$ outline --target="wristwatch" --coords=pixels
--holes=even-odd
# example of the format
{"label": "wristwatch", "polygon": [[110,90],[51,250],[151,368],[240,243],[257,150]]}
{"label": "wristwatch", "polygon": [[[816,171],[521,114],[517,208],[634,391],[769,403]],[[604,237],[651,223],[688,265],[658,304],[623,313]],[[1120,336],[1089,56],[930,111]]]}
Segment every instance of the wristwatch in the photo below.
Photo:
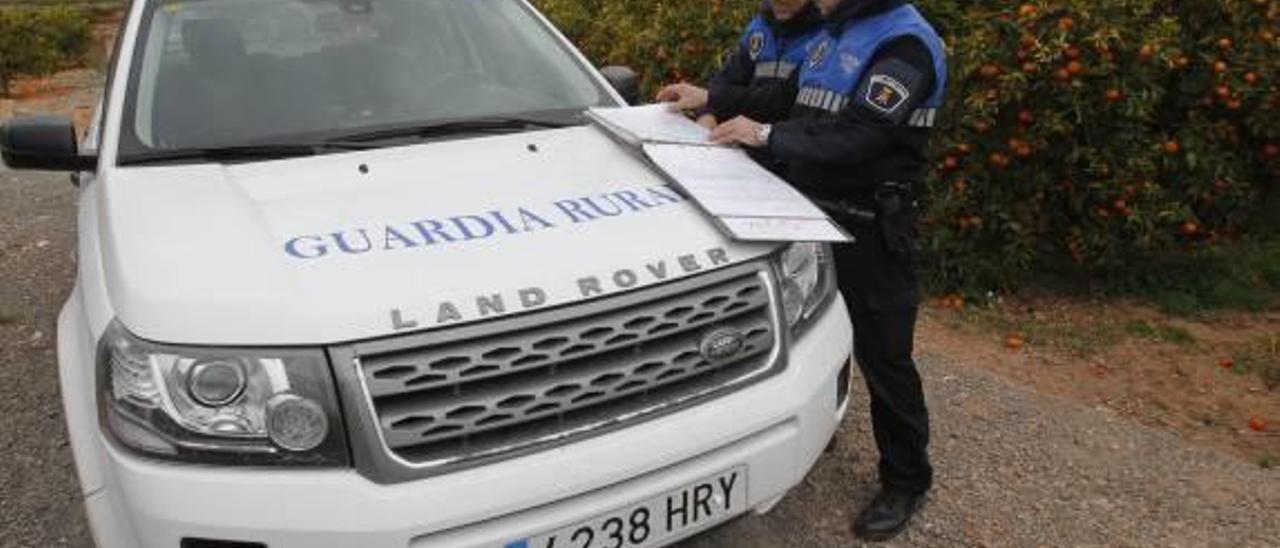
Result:
{"label": "wristwatch", "polygon": [[772,124],[761,124],[757,132],[756,138],[759,143],[759,146],[764,147],[768,146],[772,130]]}

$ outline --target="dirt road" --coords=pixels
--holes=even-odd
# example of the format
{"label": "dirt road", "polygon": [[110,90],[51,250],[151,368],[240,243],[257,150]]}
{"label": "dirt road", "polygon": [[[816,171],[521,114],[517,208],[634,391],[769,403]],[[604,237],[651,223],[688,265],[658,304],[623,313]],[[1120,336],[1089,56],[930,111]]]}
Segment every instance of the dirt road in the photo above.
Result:
{"label": "dirt road", "polygon": [[[1190,446],[1171,433],[1149,429],[1109,413],[1029,390],[981,369],[946,359],[947,350],[926,337],[921,343],[922,362],[935,422],[934,449],[939,485],[921,518],[892,546],[1275,546],[1280,532],[1280,472],[1261,468],[1222,452]],[[0,471],[0,546],[90,546],[64,430],[55,370],[53,322],[73,279],[73,189],[62,175],[12,173],[0,168],[0,315],[0,457],[6,464]],[[848,525],[857,507],[871,496],[874,483],[873,449],[863,407],[855,404],[836,451],[826,456],[807,481],[770,514],[743,518],[686,543],[690,547],[855,546]]]}

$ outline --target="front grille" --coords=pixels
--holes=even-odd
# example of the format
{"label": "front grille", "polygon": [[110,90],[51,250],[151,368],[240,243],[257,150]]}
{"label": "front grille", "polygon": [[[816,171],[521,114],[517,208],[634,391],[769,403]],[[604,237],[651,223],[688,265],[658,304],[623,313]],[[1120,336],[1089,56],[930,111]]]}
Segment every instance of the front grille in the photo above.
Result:
{"label": "front grille", "polygon": [[[483,458],[492,459],[547,443],[571,441],[604,428],[629,424],[661,411],[735,388],[745,379],[759,377],[774,365],[780,343],[767,275],[757,267],[745,272],[674,284],[591,305],[533,315],[505,330],[501,321],[480,332],[459,327],[453,335],[446,331],[427,344],[356,349],[352,356],[383,446],[401,462],[420,467],[452,465]],[[738,353],[714,361],[704,356],[701,347],[708,334],[727,330],[744,337]]]}

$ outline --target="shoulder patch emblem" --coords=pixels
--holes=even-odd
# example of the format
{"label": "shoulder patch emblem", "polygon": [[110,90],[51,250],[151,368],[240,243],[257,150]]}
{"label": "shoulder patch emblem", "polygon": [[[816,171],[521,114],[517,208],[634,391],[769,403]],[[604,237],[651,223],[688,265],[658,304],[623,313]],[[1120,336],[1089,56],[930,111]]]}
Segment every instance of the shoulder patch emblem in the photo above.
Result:
{"label": "shoulder patch emblem", "polygon": [[815,43],[812,47],[808,61],[810,68],[815,68],[824,61],[832,42],[828,39],[824,39]]}
{"label": "shoulder patch emblem", "polygon": [[754,61],[758,59],[763,51],[765,43],[765,38],[763,32],[757,31],[750,36],[748,40],[749,52],[751,60]]}
{"label": "shoulder patch emblem", "polygon": [[894,113],[910,96],[910,91],[894,77],[884,74],[875,74],[870,78],[865,99],[865,103],[874,109],[886,114]]}

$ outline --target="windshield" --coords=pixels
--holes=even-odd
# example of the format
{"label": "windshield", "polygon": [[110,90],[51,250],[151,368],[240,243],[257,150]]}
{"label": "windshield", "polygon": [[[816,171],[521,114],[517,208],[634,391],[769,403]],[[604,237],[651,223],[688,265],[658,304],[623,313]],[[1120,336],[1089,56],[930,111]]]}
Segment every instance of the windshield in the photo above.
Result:
{"label": "windshield", "polygon": [[131,70],[121,147],[122,160],[131,154],[320,138],[362,129],[541,113],[572,113],[611,101],[586,70],[518,0],[164,0],[151,2],[141,28],[139,47]]}

